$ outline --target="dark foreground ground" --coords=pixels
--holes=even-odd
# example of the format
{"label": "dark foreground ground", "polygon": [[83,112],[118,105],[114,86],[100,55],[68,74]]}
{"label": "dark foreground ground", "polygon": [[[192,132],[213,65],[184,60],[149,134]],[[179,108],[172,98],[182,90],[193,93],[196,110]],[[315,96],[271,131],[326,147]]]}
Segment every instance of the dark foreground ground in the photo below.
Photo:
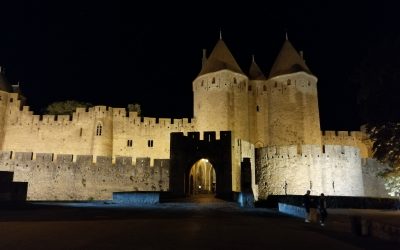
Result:
{"label": "dark foreground ground", "polygon": [[0,207],[0,249],[342,249],[400,249],[400,244],[393,243],[371,238],[360,237],[338,229],[328,222],[326,227],[322,227],[317,224],[306,224],[300,219],[282,215],[276,211],[263,208],[247,209],[240,208],[234,203],[220,201],[209,197],[199,197],[190,200],[166,203],[152,206],[126,206],[101,202],[93,203],[35,203],[16,207],[6,206]]}

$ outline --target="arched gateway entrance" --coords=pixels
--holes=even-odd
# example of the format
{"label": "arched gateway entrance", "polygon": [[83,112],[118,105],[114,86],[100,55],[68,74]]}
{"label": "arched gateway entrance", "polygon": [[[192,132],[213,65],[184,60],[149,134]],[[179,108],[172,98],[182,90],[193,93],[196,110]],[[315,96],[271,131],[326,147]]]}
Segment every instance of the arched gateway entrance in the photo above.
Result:
{"label": "arched gateway entrance", "polygon": [[[170,156],[170,191],[173,196],[188,196],[197,192],[215,191],[216,197],[227,199],[232,199],[232,144],[230,131],[220,132],[220,139],[216,141],[216,136],[215,132],[204,132],[204,139],[200,140],[200,132],[189,132],[187,136],[182,133],[171,133]],[[213,191],[213,186],[212,182],[215,182],[215,188]],[[213,165],[208,167],[207,164]],[[199,169],[204,168],[204,171]],[[211,183],[211,178],[214,178]]]}
{"label": "arched gateway entrance", "polygon": [[204,194],[214,194],[216,190],[216,174],[214,169],[212,165],[208,159],[202,159],[193,164],[189,174],[190,175],[189,182],[189,195]]}

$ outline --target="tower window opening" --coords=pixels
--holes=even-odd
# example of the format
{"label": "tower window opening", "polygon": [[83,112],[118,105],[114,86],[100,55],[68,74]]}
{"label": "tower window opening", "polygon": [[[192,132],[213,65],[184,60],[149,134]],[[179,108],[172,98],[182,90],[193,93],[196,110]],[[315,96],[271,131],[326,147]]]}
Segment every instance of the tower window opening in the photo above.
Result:
{"label": "tower window opening", "polygon": [[287,81],[287,85],[291,85],[291,80],[289,78]]}
{"label": "tower window opening", "polygon": [[263,91],[266,91],[267,89],[265,85],[263,87]]}
{"label": "tower window opening", "polygon": [[102,125],[100,124],[98,124],[96,128],[96,136],[101,136],[102,134]]}
{"label": "tower window opening", "polygon": [[237,79],[235,78],[233,78],[234,82],[235,85],[237,83]]}
{"label": "tower window opening", "polygon": [[153,140],[148,140],[148,147],[153,147]]}
{"label": "tower window opening", "polygon": [[212,78],[212,82],[214,85],[215,81],[215,77]]}
{"label": "tower window opening", "polygon": [[131,140],[127,140],[127,147],[132,147],[133,145],[133,141]]}
{"label": "tower window opening", "polygon": [[13,98],[10,98],[10,103],[14,102],[13,101]]}
{"label": "tower window opening", "polygon": [[256,106],[256,110],[258,113],[260,109],[258,105]]}
{"label": "tower window opening", "polygon": [[201,86],[205,85],[204,84],[204,80],[201,81]]}
{"label": "tower window opening", "polygon": [[80,128],[80,137],[82,137],[83,132],[83,128]]}
{"label": "tower window opening", "polygon": [[252,90],[252,86],[249,85],[248,87],[248,91],[251,91]]}
{"label": "tower window opening", "polygon": [[277,82],[275,82],[274,86],[276,89],[277,85]]}

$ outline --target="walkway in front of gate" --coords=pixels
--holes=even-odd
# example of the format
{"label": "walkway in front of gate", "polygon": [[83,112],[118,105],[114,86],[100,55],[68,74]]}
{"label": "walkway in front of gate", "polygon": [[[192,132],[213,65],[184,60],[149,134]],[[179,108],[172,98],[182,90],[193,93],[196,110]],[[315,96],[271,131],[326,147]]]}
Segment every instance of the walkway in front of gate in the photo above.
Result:
{"label": "walkway in front of gate", "polygon": [[274,210],[262,208],[242,209],[236,203],[222,201],[206,195],[190,197],[183,202],[172,202],[143,206],[129,206],[118,204],[107,204],[103,202],[79,203],[31,203],[25,206],[16,208],[0,208],[0,249],[295,249],[301,248],[310,249],[398,249],[398,245],[380,240],[355,236],[350,233],[338,231],[330,226],[329,221],[326,227],[321,227],[317,224],[309,224],[300,219],[283,215]]}

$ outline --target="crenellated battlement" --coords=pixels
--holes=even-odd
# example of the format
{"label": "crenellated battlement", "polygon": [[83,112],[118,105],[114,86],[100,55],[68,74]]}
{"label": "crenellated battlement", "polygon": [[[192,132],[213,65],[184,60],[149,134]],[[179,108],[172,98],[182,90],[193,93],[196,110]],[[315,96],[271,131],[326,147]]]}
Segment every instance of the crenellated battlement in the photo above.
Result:
{"label": "crenellated battlement", "polygon": [[188,132],[186,136],[185,134],[181,132],[177,132],[171,133],[171,137],[178,138],[184,138],[193,141],[204,141],[208,142],[219,141],[231,141],[231,132],[229,131],[221,131],[218,133],[214,131],[206,131],[202,133],[198,132]]}
{"label": "crenellated battlement", "polygon": [[0,153],[0,170],[11,171],[15,173],[14,179],[18,181],[24,181],[29,183],[28,192],[28,200],[86,200],[95,199],[102,200],[111,198],[113,192],[122,191],[167,191],[169,188],[169,159],[153,159],[154,163],[151,167],[151,159],[147,157],[136,158],[133,164],[133,157],[115,157],[114,162],[112,157],[97,156],[95,164],[93,161],[94,155],[79,155],[63,154],[19,152],[4,151]]}
{"label": "crenellated battlement", "polygon": [[333,157],[359,157],[359,151],[360,151],[358,147],[337,145],[321,145],[323,146],[315,145],[292,145],[288,146],[271,146],[257,149],[260,156],[268,159],[281,158],[287,158],[304,157],[317,158],[322,157],[326,158]]}
{"label": "crenellated battlement", "polygon": [[80,122],[90,120],[102,118],[115,118],[117,121],[121,119],[126,122],[136,124],[134,125],[145,127],[154,126],[175,128],[182,127],[193,127],[195,123],[195,119],[191,118],[181,118],[183,119],[169,118],[143,117],[139,117],[137,112],[127,112],[125,108],[115,108],[104,106],[96,106],[89,108],[77,108],[75,112],[71,115],[36,115],[31,111],[29,106],[24,106],[21,110],[16,111],[14,110],[10,119],[9,120],[9,125],[29,126],[33,125],[37,126],[46,125],[61,125],[66,126],[71,125],[75,125]]}
{"label": "crenellated battlement", "polygon": [[[2,151],[0,154],[0,160],[4,161],[9,160],[13,160],[21,162],[29,162],[27,161],[42,163],[76,163],[79,165],[84,165],[91,164],[96,165],[96,163],[103,165],[117,166],[121,165],[135,167],[162,167],[168,165],[169,159],[153,159],[153,161],[148,157],[139,157],[135,158],[126,156],[118,156],[114,157],[100,156],[95,157],[92,155],[80,155],[64,154],[44,153],[22,152]],[[154,162],[154,165],[150,165],[151,162]],[[132,160],[135,159],[135,162]]]}
{"label": "crenellated battlement", "polygon": [[321,136],[323,144],[335,144],[342,145],[359,146],[357,147],[363,146],[370,147],[369,139],[367,134],[361,131],[322,131],[322,136]]}

